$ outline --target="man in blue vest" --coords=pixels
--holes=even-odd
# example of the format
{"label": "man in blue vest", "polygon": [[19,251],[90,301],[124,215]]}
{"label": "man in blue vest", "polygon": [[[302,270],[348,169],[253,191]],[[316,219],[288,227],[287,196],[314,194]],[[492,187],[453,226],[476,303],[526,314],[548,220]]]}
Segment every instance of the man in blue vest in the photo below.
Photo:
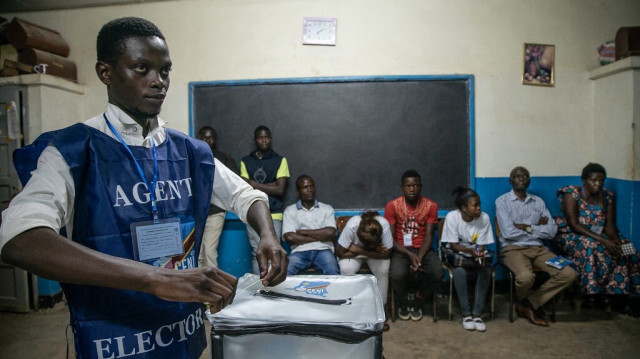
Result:
{"label": "man in blue vest", "polygon": [[[271,222],[266,196],[254,190],[239,177],[215,160],[206,144],[164,127],[166,123],[158,118],[169,84],[171,61],[164,36],[154,24],[139,18],[120,18],[105,24],[98,35],[96,73],[107,87],[108,101],[105,112],[80,124],[42,135],[33,144],[15,152],[16,166],[20,172],[34,168],[31,178],[3,215],[0,237],[2,261],[25,269],[39,276],[61,281],[70,309],[77,358],[199,358],[206,345],[202,303],[209,303],[212,312],[217,312],[232,301],[237,279],[215,268],[196,266],[209,203],[234,212],[261,234],[258,257],[263,285],[277,284],[286,277],[287,260]],[[63,226],[66,230],[66,238],[58,234]]]}
{"label": "man in blue vest", "polygon": [[[254,130],[254,138],[256,150],[242,158],[240,165],[241,177],[245,179],[253,188],[261,191],[267,194],[269,199],[269,206],[271,213],[273,224],[279,239],[282,234],[282,225],[284,206],[284,196],[288,178],[290,177],[288,165],[286,158],[272,150],[271,146],[272,140],[271,132],[268,127],[261,125]],[[258,244],[260,240],[259,236],[252,228],[248,227],[247,233],[254,257],[253,262],[253,271],[256,275],[259,270],[258,263],[256,259]]]}

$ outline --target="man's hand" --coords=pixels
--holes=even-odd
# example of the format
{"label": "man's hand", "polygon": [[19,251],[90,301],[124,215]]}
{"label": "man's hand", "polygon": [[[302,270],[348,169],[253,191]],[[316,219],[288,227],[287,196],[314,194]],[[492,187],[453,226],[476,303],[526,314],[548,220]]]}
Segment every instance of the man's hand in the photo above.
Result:
{"label": "man's hand", "polygon": [[421,265],[420,260],[418,256],[412,252],[408,252],[408,256],[410,264],[410,271],[413,273],[417,271],[419,269]]}
{"label": "man's hand", "polygon": [[549,218],[544,216],[542,216],[539,220],[537,224],[538,225],[546,225],[548,222]]}
{"label": "man's hand", "polygon": [[237,284],[237,279],[233,276],[219,269],[211,267],[202,267],[183,270],[170,270],[158,268],[153,275],[151,293],[165,300],[172,301],[209,303],[211,313],[218,312],[233,301]]}
{"label": "man's hand", "polygon": [[515,227],[521,230],[526,231],[527,224],[526,226],[526,224],[522,224],[514,223],[514,227]]}
{"label": "man's hand", "polygon": [[256,257],[258,264],[263,285],[268,285],[272,286],[283,282],[286,278],[288,263],[288,259],[287,254],[273,234],[266,235],[268,236],[262,235],[257,250]]}
{"label": "man's hand", "polygon": [[381,243],[376,246],[376,252],[382,254],[386,254],[391,250],[387,248],[382,244]]}
{"label": "man's hand", "polygon": [[260,201],[255,201],[250,207],[247,213],[247,219],[250,225],[260,236],[260,241],[257,248],[256,257],[263,285],[277,285],[285,280],[288,263],[288,259],[286,253],[280,244],[279,238],[277,238],[269,210],[266,202]]}
{"label": "man's hand", "polygon": [[362,255],[364,252],[364,248],[360,246],[354,244],[350,244],[348,251],[353,253],[357,255]]}

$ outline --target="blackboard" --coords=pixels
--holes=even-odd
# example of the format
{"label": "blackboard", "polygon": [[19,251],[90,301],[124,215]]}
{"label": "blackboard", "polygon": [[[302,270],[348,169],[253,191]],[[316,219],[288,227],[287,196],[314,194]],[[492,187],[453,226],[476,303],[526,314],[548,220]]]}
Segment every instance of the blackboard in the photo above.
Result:
{"label": "blackboard", "polygon": [[295,178],[306,173],[315,179],[318,199],[333,206],[337,210],[382,209],[389,200],[401,195],[401,174],[408,169],[415,169],[422,175],[422,194],[436,201],[443,210],[453,208],[450,193],[455,184],[470,186],[474,177],[473,166],[473,76],[467,75],[444,76],[367,77],[285,79],[250,81],[197,82],[189,84],[190,96],[190,133],[193,137],[204,124],[214,127],[218,134],[218,148],[230,154],[238,161],[254,149],[254,129],[261,124],[271,128],[273,149],[287,158],[291,174],[285,199],[286,205],[296,201]]}

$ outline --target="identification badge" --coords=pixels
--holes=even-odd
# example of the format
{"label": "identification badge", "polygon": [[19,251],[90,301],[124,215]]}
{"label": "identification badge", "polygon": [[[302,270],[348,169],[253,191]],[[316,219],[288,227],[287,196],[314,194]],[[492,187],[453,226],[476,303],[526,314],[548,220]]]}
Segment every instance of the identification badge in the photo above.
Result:
{"label": "identification badge", "polygon": [[601,235],[603,231],[603,226],[596,225],[592,225],[590,229],[595,233]]}
{"label": "identification badge", "polygon": [[176,218],[160,220],[156,224],[152,221],[137,222],[130,225],[135,259],[139,261],[147,261],[164,257],[169,257],[184,254],[182,239],[180,219]]}
{"label": "identification badge", "polygon": [[412,242],[413,237],[412,233],[409,233],[403,232],[403,238],[404,246],[407,247],[412,246],[413,243]]}

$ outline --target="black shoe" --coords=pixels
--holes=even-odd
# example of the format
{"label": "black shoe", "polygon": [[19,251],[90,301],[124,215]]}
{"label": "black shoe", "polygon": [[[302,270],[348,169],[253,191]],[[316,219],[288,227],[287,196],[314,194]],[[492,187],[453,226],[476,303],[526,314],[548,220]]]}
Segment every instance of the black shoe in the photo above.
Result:
{"label": "black shoe", "polygon": [[410,308],[404,307],[400,307],[398,310],[398,315],[399,319],[404,320],[409,320],[409,319],[411,316],[409,309]]}
{"label": "black shoe", "polygon": [[422,310],[420,306],[415,306],[410,308],[410,314],[411,320],[416,321],[418,321],[422,319],[423,313],[422,315]]}

